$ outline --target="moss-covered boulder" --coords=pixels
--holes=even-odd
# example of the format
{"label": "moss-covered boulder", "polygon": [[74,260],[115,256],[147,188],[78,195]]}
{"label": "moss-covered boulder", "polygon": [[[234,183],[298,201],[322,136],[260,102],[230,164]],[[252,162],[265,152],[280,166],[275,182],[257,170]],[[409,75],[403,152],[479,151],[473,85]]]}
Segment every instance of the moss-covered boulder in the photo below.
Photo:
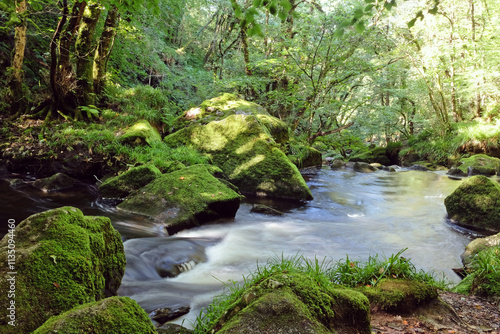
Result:
{"label": "moss-covered boulder", "polygon": [[359,288],[359,291],[366,295],[370,301],[372,307],[389,312],[395,312],[399,314],[410,313],[420,306],[430,302],[438,297],[438,293],[436,288],[424,283],[413,280],[399,279],[381,279],[375,287],[363,287]]}
{"label": "moss-covered boulder", "polygon": [[458,169],[463,173],[470,176],[475,175],[484,175],[489,176],[494,175],[500,171],[500,159],[492,157],[482,154],[478,154],[472,156],[468,158],[464,158],[459,161]]}
{"label": "moss-covered boulder", "polygon": [[256,286],[250,288],[242,293],[240,298],[222,315],[213,328],[220,333],[248,334],[252,333],[330,333],[338,331],[345,333],[370,333],[369,310],[369,303],[367,298],[359,292],[348,289],[335,288],[331,285],[326,286],[309,275],[294,272],[290,274],[276,273],[271,275]]}
{"label": "moss-covered boulder", "polygon": [[120,140],[125,143],[135,146],[142,145],[151,145],[158,142],[161,142],[161,137],[156,128],[155,128],[146,120],[141,120],[136,123],[130,127],[124,130],[124,133],[119,136]]}
{"label": "moss-covered boulder", "polygon": [[472,241],[465,247],[465,251],[461,255],[461,259],[463,264],[466,269],[470,265],[480,252],[489,248],[494,247],[500,246],[500,233],[483,238],[478,238]]}
{"label": "moss-covered boulder", "polygon": [[151,216],[164,223],[170,235],[181,230],[193,227],[205,222],[220,218],[234,217],[239,207],[241,197],[224,182],[212,175],[222,170],[211,165],[195,165],[186,168],[162,175],[144,187],[128,196],[118,207],[123,210]]}
{"label": "moss-covered boulder", "polygon": [[134,191],[143,187],[161,175],[162,175],[161,171],[153,165],[144,165],[142,166],[134,167],[123,173],[107,180],[99,186],[99,191],[102,197],[107,198],[124,198]]}
{"label": "moss-covered boulder", "polygon": [[368,150],[358,153],[352,154],[349,159],[349,161],[357,162],[374,163],[380,163],[383,165],[391,165],[391,162],[387,155],[387,151],[386,147],[376,146],[377,147],[372,147]]}
{"label": "moss-covered boulder", "polygon": [[78,182],[75,178],[70,177],[63,173],[57,173],[49,177],[40,179],[33,181],[32,186],[41,190],[45,192],[51,192],[68,189],[72,188]]}
{"label": "moss-covered boulder", "polygon": [[498,183],[485,176],[478,175],[465,180],[452,194],[445,198],[444,205],[445,203],[449,218],[455,221],[459,224],[469,228],[489,231],[495,233],[500,232],[500,187]]}
{"label": "moss-covered boulder", "polygon": [[237,186],[243,194],[253,196],[266,196],[300,201],[313,199],[311,193],[298,169],[279,148],[267,129],[263,126],[256,115],[236,114],[227,117],[220,121],[214,121],[204,125],[197,125],[184,128],[166,137],[165,142],[172,147],[183,145],[189,145],[202,152],[210,155],[214,164],[221,168],[228,177],[229,181]]}
{"label": "moss-covered boulder", "polygon": [[35,334],[47,334],[51,333],[66,334],[84,334],[88,333],[99,334],[119,333],[152,334],[157,333],[150,319],[143,309],[133,300],[127,297],[111,297],[100,301],[83,304],[57,316],[53,316],[40,327],[32,333]]}
{"label": "moss-covered boulder", "polygon": [[288,154],[288,158],[299,168],[304,168],[316,166],[322,166],[322,155],[319,151],[314,148],[307,146],[303,146],[297,151]]}
{"label": "moss-covered boulder", "polygon": [[[5,311],[15,300],[15,318],[7,317],[7,312],[0,312],[0,333],[28,333],[36,329],[52,316],[66,311],[77,305],[102,299],[116,294],[125,270],[125,257],[121,236],[112,226],[109,218],[84,216],[79,209],[71,207],[63,207],[30,216],[16,227],[14,231],[8,233],[0,242],[0,260],[4,265],[0,267],[0,292],[3,296],[0,300],[0,307]],[[15,252],[12,252],[11,240],[15,240]],[[15,297],[5,298],[15,289]],[[9,321],[15,321],[15,327],[8,325]]]}

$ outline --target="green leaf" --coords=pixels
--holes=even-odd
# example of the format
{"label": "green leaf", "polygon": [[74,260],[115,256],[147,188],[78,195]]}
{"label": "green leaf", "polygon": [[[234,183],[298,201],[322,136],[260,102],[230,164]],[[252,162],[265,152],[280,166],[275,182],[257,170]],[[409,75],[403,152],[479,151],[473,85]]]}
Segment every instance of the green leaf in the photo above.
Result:
{"label": "green leaf", "polygon": [[438,10],[438,6],[436,4],[433,8],[428,11],[429,13],[433,15],[437,14]]}
{"label": "green leaf", "polygon": [[254,7],[258,7],[262,5],[262,1],[264,0],[254,0],[253,5]]}
{"label": "green leaf", "polygon": [[370,4],[374,3],[376,1],[374,0],[365,0],[365,3]]}
{"label": "green leaf", "polygon": [[365,26],[363,21],[361,21],[356,24],[355,28],[358,33],[363,33],[365,29]]}
{"label": "green leaf", "polygon": [[374,5],[372,4],[368,5],[367,5],[364,10],[365,12],[369,12],[373,9]]}
{"label": "green leaf", "polygon": [[256,24],[254,24],[248,31],[248,35],[251,36],[256,36],[254,35],[261,36],[262,38],[263,34],[260,25]]}
{"label": "green leaf", "polygon": [[281,20],[283,22],[287,19],[288,15],[288,11],[283,10],[279,12],[278,16]]}
{"label": "green leaf", "polygon": [[358,19],[362,17],[364,14],[363,10],[358,8],[358,10],[357,8],[354,12],[354,17]]}
{"label": "green leaf", "polygon": [[287,0],[282,0],[280,3],[280,4],[287,12],[291,10],[292,8],[292,7],[291,3]]}
{"label": "green leaf", "polygon": [[335,37],[339,38],[343,36],[344,34],[344,28],[340,27],[337,30],[336,28],[335,35],[334,33]]}
{"label": "green leaf", "polygon": [[417,13],[416,18],[420,18],[422,21],[424,18],[424,16],[422,10],[421,10]]}
{"label": "green leaf", "polygon": [[408,28],[412,28],[413,27],[415,23],[417,18],[415,18],[411,20],[407,23]]}

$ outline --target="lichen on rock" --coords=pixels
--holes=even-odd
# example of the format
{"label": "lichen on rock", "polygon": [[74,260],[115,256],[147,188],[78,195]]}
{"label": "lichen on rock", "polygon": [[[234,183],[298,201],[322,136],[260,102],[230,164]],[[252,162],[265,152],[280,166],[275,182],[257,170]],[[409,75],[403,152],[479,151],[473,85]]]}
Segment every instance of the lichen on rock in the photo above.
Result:
{"label": "lichen on rock", "polygon": [[152,322],[144,310],[133,300],[127,297],[111,297],[100,301],[83,304],[57,316],[52,317],[36,330],[32,334],[42,334],[55,333],[64,334],[87,333],[101,334],[116,333],[152,334],[157,333]]}
{"label": "lichen on rock", "polygon": [[[6,312],[0,313],[0,331],[12,333],[27,333],[34,330],[50,317],[68,310],[77,305],[102,299],[116,294],[125,270],[125,258],[121,236],[112,226],[109,218],[84,216],[79,209],[71,207],[62,207],[30,216],[15,228],[15,269],[3,265],[0,269],[0,294],[7,296],[9,272],[14,270],[18,273],[15,277],[15,302],[16,312],[15,327],[9,326]],[[0,261],[6,264],[9,248],[9,233],[0,242]],[[9,298],[0,298],[0,307],[5,310],[8,306]]]}
{"label": "lichen on rock", "polygon": [[444,205],[445,203],[449,218],[468,228],[490,231],[496,233],[500,232],[500,185],[486,176],[478,175],[465,180],[452,194],[445,198]]}

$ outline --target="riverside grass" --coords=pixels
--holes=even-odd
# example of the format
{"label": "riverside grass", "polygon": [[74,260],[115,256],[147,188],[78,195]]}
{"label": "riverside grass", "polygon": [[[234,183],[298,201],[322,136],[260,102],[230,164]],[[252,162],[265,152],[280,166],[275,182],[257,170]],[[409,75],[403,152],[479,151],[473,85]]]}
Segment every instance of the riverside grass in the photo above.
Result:
{"label": "riverside grass", "polygon": [[398,278],[421,282],[439,289],[448,289],[450,284],[443,278],[439,279],[432,274],[416,269],[410,260],[401,256],[406,248],[388,257],[376,255],[370,256],[366,262],[359,260],[352,260],[348,257],[335,262],[326,258],[311,260],[298,253],[292,256],[276,255],[268,260],[265,264],[257,264],[256,270],[243,278],[243,282],[230,281],[224,284],[225,288],[223,293],[215,297],[211,304],[200,312],[193,325],[195,334],[203,334],[209,332],[221,317],[250,287],[255,286],[275,273],[298,274],[304,274],[310,277],[321,287],[338,287],[353,288],[363,286],[375,286],[377,282],[385,278]]}

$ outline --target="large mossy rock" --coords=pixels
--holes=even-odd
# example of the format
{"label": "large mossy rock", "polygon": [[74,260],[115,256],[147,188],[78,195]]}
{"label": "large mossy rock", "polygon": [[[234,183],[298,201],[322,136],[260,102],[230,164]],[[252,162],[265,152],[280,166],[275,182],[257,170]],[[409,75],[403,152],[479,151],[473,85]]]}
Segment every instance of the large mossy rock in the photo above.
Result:
{"label": "large mossy rock", "polygon": [[484,175],[489,176],[494,175],[500,171],[500,159],[492,157],[482,154],[478,154],[472,156],[468,158],[461,159],[458,168],[463,174],[471,176],[474,175]]}
{"label": "large mossy rock", "polygon": [[154,166],[150,165],[146,165],[142,166],[134,167],[123,173],[107,180],[99,186],[99,191],[102,197],[107,198],[124,198],[134,191],[143,187],[158,177],[162,174],[160,170]]}
{"label": "large mossy rock", "polygon": [[183,145],[190,145],[199,151],[210,155],[214,164],[221,168],[227,176],[230,182],[237,186],[244,195],[281,198],[301,201],[313,199],[311,193],[298,169],[279,148],[267,128],[262,123],[258,116],[242,114],[233,114],[219,121],[213,121],[205,125],[194,125],[178,131],[166,137],[165,142],[172,147]]}
{"label": "large mossy rock", "polygon": [[111,297],[100,301],[84,304],[76,307],[62,314],[50,318],[43,325],[33,332],[33,334],[47,334],[51,333],[66,334],[85,334],[89,333],[98,334],[121,333],[150,334],[157,333],[153,324],[144,310],[133,300],[127,297]]}
{"label": "large mossy rock", "polygon": [[119,137],[122,142],[135,146],[140,145],[144,145],[146,144],[151,146],[155,143],[161,142],[161,137],[156,128],[155,128],[146,120],[141,120],[125,130],[123,134]]}
{"label": "large mossy rock", "polygon": [[368,299],[362,294],[354,290],[337,288],[320,284],[312,277],[307,274],[295,273],[291,274],[276,273],[270,276],[257,285],[242,293],[240,299],[233,303],[215,325],[214,329],[219,333],[249,334],[258,333],[333,333],[337,331],[343,333],[370,333],[369,306]]}
{"label": "large mossy rock", "polygon": [[[11,241],[15,239],[15,260],[10,267],[2,264],[0,271],[0,306],[4,311],[15,299],[15,327],[8,326],[9,319],[6,312],[0,312],[0,333],[29,333],[44,323],[48,318],[66,311],[77,305],[102,299],[116,294],[125,270],[125,257],[121,236],[112,226],[109,218],[84,216],[79,209],[71,207],[63,207],[30,216],[16,227],[13,233],[8,233],[0,242],[0,262],[7,264]],[[6,298],[12,282],[6,280],[15,277],[15,298]],[[16,275],[8,274],[17,271]]]}
{"label": "large mossy rock", "polygon": [[367,296],[373,308],[389,312],[400,314],[410,313],[420,306],[428,303],[438,298],[438,293],[436,288],[424,283],[413,280],[399,279],[381,279],[375,287],[363,287],[358,289]]}
{"label": "large mossy rock", "polygon": [[118,207],[123,210],[150,216],[164,223],[169,234],[173,234],[181,230],[193,227],[218,218],[233,218],[239,207],[241,196],[223,181],[216,178],[211,174],[221,170],[214,166],[206,165],[195,165],[160,176],[144,187],[128,196]]}
{"label": "large mossy rock", "polygon": [[300,148],[297,152],[292,152],[288,154],[288,158],[299,168],[304,168],[318,166],[322,166],[322,155],[319,151],[311,147],[305,146]]}
{"label": "large mossy rock", "polygon": [[490,231],[495,233],[500,232],[500,187],[498,183],[485,176],[477,175],[465,180],[452,194],[445,198],[444,205],[445,203],[449,218],[468,228]]}
{"label": "large mossy rock", "polygon": [[366,151],[360,153],[356,153],[350,156],[349,161],[358,162],[362,162],[370,164],[371,163],[379,163],[387,166],[392,164],[388,156],[386,147],[373,147]]}

